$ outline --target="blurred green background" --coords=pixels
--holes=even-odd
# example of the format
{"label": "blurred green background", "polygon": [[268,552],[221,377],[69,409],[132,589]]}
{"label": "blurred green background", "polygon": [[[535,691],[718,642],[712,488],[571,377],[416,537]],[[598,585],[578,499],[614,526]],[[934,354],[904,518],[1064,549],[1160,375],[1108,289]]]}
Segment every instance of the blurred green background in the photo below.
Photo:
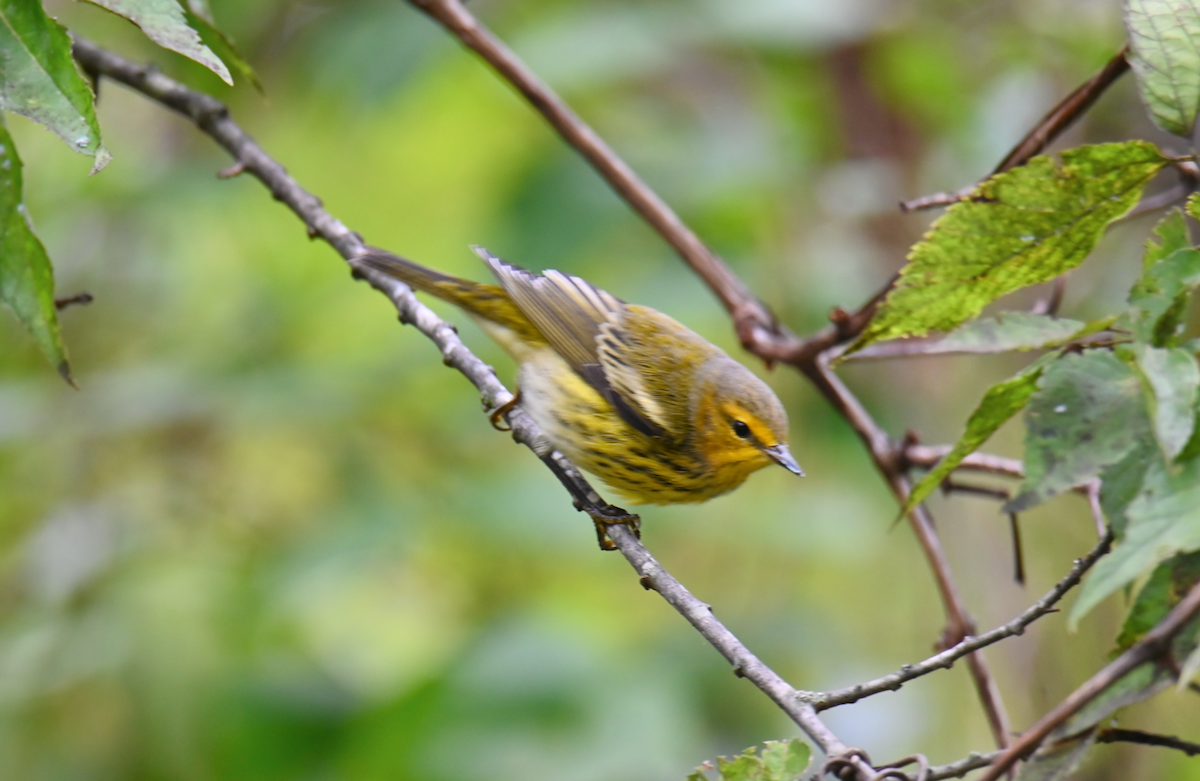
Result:
{"label": "blurred green background", "polygon": [[[20,117],[8,118],[26,165],[27,207],[56,264],[60,296],[88,290],[97,300],[61,316],[81,391],[64,386],[8,312],[0,316],[0,779],[640,781],[682,779],[698,762],[798,731],[654,594],[645,592],[619,555],[597,552],[592,528],[536,458],[490,428],[474,391],[417,331],[398,327],[387,301],[350,277],[340,259],[251,178],[216,179],[230,160],[187,122],[113,83],[102,84],[99,113],[114,163],[89,179],[90,162]],[[833,306],[856,307],[882,285],[931,218],[898,213],[897,200],[964,185],[986,173],[1051,105],[1100,67],[1124,42],[1116,0],[853,0],[704,0],[653,2],[480,0],[471,7],[579,110],[795,330],[815,331]],[[660,308],[741,357],[724,312],[682,264],[507,87],[424,16],[398,0],[212,0],[217,19],[259,71],[266,97],[243,84],[232,90],[100,9],[61,0],[46,5],[68,27],[230,102],[235,118],[335,214],[371,242],[464,277],[485,275],[469,243],[533,269],[557,268],[584,276],[624,299]],[[853,433],[796,374],[764,373],[790,409],[793,449],[809,477],[765,469],[734,494],[697,507],[645,509],[647,545],[763,659],[801,689],[834,689],[927,656],[944,622],[923,558]],[[1024,517],[1029,586],[1014,584],[1006,521],[994,503],[965,497],[931,501],[945,544],[981,628],[1008,620],[1046,590],[1096,538],[1082,499],[1068,495]],[[961,667],[826,715],[833,730],[880,761],[921,750],[936,764],[993,747],[968,676]],[[895,436],[912,427],[929,443],[952,441],[984,389],[1026,360],[1016,357],[849,364],[841,374]],[[1070,635],[1057,615],[988,653],[1015,725],[1022,729],[1104,663],[1124,606],[1115,598]],[[1118,226],[1068,285],[1063,314],[1087,317],[1110,312],[1135,276],[1150,216]],[[1200,763],[1158,749],[1100,746],[1086,777],[1200,779]],[[1146,136],[1157,140],[1126,77],[1060,145]],[[1200,697],[1168,693],[1129,711],[1121,724],[1199,739]],[[462,317],[436,303],[480,355],[512,379],[511,362]],[[1021,426],[1010,424],[988,449],[1019,456]]]}

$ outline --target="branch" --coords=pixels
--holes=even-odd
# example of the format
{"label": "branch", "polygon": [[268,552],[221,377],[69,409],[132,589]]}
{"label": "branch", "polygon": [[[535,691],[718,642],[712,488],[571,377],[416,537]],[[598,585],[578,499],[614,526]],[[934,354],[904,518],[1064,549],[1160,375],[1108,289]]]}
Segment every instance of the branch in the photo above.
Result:
{"label": "branch", "polygon": [[1170,748],[1181,751],[1190,757],[1200,755],[1200,744],[1187,741],[1174,737],[1134,730],[1114,728],[1108,728],[1099,732],[1097,736],[1097,742],[1104,743],[1126,742]]}
{"label": "branch", "polygon": [[1082,685],[1022,735],[994,761],[980,781],[995,781],[1017,762],[1032,753],[1049,734],[1093,699],[1140,665],[1159,659],[1169,650],[1170,641],[1200,610],[1200,583],[1197,583],[1155,628]]}
{"label": "branch", "polygon": [[1056,611],[1055,605],[1080,582],[1085,573],[1111,548],[1112,537],[1110,533],[1083,558],[1075,560],[1070,572],[1037,602],[1010,622],[981,635],[964,639],[956,645],[919,663],[904,666],[898,671],[878,679],[843,689],[813,695],[812,704],[819,711],[851,703],[887,691],[896,691],[906,683],[940,669],[948,669],[960,658],[1007,638],[1022,634],[1029,625],[1043,616]]}
{"label": "branch", "polygon": [[[189,89],[148,66],[136,64],[79,38],[72,49],[77,60],[90,73],[110,77],[183,114],[234,156],[236,173],[248,172],[264,183],[276,199],[286,204],[303,220],[311,236],[323,238],[348,261],[366,249],[361,237],[324,210],[320,200],[303,189],[278,163],[268,156],[230,117],[226,107],[210,96]],[[626,525],[615,525],[607,529],[611,539],[642,578],[695,627],[734,667],[735,673],[751,681],[779,705],[823,752],[832,757],[853,754],[821,721],[803,693],[790,686],[744,646],[695,596],[664,570]],[[354,272],[388,297],[398,311],[401,322],[412,325],[437,345],[447,365],[459,371],[479,390],[486,408],[499,408],[514,398],[492,371],[461,342],[454,327],[419,302],[407,285],[357,266]],[[554,472],[578,501],[604,503],[572,464],[560,454],[551,450],[535,423],[517,406],[505,415],[515,439],[533,450]],[[862,779],[874,778],[874,771],[859,758],[845,759]]]}
{"label": "branch", "polygon": [[749,289],[699,238],[683,221],[607,144],[594,130],[570,109],[564,101],[464,7],[460,0],[409,0],[412,4],[441,24],[467,47],[477,53],[503,78],[523,95],[569,145],[575,148],[629,205],[659,232],[716,295],[733,317],[744,342],[756,340],[794,342],[796,337],[780,325],[768,308],[751,293]]}

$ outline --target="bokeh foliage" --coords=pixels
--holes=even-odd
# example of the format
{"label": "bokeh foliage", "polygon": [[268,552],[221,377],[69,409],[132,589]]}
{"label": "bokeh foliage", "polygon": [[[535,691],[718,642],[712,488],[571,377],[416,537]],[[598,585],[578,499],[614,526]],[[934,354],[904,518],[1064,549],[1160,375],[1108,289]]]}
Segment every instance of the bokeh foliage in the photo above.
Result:
{"label": "bokeh foliage", "polygon": [[[471,390],[417,334],[397,328],[388,309],[253,181],[213,177],[229,161],[187,123],[110,84],[97,107],[113,163],[97,177],[60,142],[19,117],[9,122],[25,161],[26,206],[57,268],[60,295],[88,289],[97,303],[61,314],[81,392],[57,381],[16,319],[0,316],[0,777],[30,779],[680,779],[700,761],[795,731],[615,558],[595,551],[593,533],[543,467],[489,427]],[[1075,0],[987,4],[926,0],[891,3],[490,1],[472,6],[625,155],[798,331],[816,328],[832,305],[856,306],[897,268],[929,218],[897,214],[897,199],[959,186],[986,173],[1043,111],[1105,61],[1125,38],[1116,3]],[[371,242],[463,276],[484,273],[466,247],[477,243],[530,268],[558,267],[680,319],[737,354],[727,319],[687,271],[509,91],[420,14],[394,0],[212,2],[214,16],[258,72],[266,97],[159,50],[126,22],[88,5],[46,4],[69,28],[228,100],[238,120],[337,215]],[[942,623],[930,576],[906,532],[888,530],[896,509],[850,433],[795,376],[768,375],[788,406],[805,481],[765,471],[735,494],[701,506],[646,512],[649,546],[763,658],[801,688],[835,688],[925,656]],[[1061,498],[1025,516],[1029,591],[1010,582],[1005,521],[993,504],[954,498],[937,507],[945,541],[982,627],[1008,619],[1057,578],[1094,538],[1082,499]],[[988,744],[987,729],[962,669],[828,715],[839,735],[880,757],[922,750],[943,762]],[[845,367],[847,379],[894,432],[913,425],[931,442],[952,440],[983,391],[1021,365],[993,359],[942,358]],[[1053,617],[989,653],[1016,723],[1027,724],[1103,662],[1124,612],[1118,597],[1099,606],[1070,637]],[[1114,229],[1071,281],[1063,314],[1084,322],[1123,308],[1150,219]],[[1071,143],[1157,136],[1126,79],[1070,137]],[[1180,756],[1101,746],[1091,778],[1200,777]],[[1122,725],[1169,729],[1196,721],[1198,698],[1164,696],[1130,710]],[[1002,429],[989,447],[1019,456],[1020,429]],[[499,367],[507,360],[466,323],[468,342]]]}

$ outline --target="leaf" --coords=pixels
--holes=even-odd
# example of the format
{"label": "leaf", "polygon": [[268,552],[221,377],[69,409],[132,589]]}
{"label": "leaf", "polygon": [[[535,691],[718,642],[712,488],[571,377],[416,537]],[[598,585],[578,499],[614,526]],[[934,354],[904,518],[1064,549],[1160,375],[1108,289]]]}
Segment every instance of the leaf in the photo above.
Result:
{"label": "leaf", "polygon": [[1131,48],[1129,59],[1144,103],[1155,123],[1165,130],[1179,136],[1190,138],[1200,104],[1200,7],[1195,0],[1127,0],[1125,16]]}
{"label": "leaf", "polygon": [[1147,470],[1142,488],[1125,510],[1127,522],[1123,537],[1110,554],[1099,561],[1084,582],[1079,596],[1070,614],[1069,623],[1072,627],[1092,608],[1106,597],[1130,583],[1161,562],[1179,553],[1187,553],[1200,549],[1200,460],[1194,459],[1185,463],[1178,472],[1171,475],[1161,463],[1152,462]]}
{"label": "leaf", "polygon": [[1155,402],[1153,412],[1154,433],[1168,461],[1175,459],[1189,442],[1194,429],[1198,391],[1200,387],[1200,368],[1194,355],[1181,348],[1158,348],[1140,344],[1134,349],[1138,365],[1153,391]]}
{"label": "leaf", "polygon": [[808,745],[799,739],[795,738],[787,741],[765,741],[762,757],[765,772],[764,781],[794,781],[802,775],[807,768],[810,761],[811,752]]}
{"label": "leaf", "polygon": [[236,47],[232,39],[219,28],[212,13],[208,0],[187,0],[187,11],[196,19],[219,41],[219,47],[224,49],[223,60],[228,61],[239,74],[243,78],[251,83],[262,94],[264,90],[256,72]]}
{"label": "leaf", "polygon": [[[807,744],[796,738],[785,741],[765,741],[761,756],[757,756],[757,747],[753,746],[734,758],[718,757],[717,766],[721,781],[797,781],[808,767],[811,752]],[[706,763],[687,777],[686,781],[707,781],[702,769],[713,769]]]}
{"label": "leaf", "polygon": [[9,306],[32,335],[44,355],[67,381],[73,384],[66,352],[60,335],[55,304],[53,271],[45,250],[28,224],[22,200],[22,165],[7,129],[0,122],[0,300]]}
{"label": "leaf", "polygon": [[87,0],[129,20],[142,29],[149,38],[162,47],[181,54],[211,70],[230,86],[233,82],[227,67],[201,40],[200,36],[186,21],[183,9],[176,0]]}
{"label": "leaf", "polygon": [[1123,651],[1136,642],[1167,616],[1170,611],[1200,579],[1200,552],[1178,555],[1156,567],[1151,576],[1142,587],[1125,621],[1117,641],[1117,648]]}
{"label": "leaf", "polygon": [[1174,209],[1156,227],[1146,245],[1141,276],[1131,289],[1129,303],[1136,309],[1130,316],[1132,323],[1131,328],[1139,339],[1161,346],[1174,346],[1182,326],[1192,291],[1200,282],[1200,254],[1192,248],[1183,213]]}
{"label": "leaf", "polygon": [[1134,370],[1106,350],[1095,349],[1065,356],[1047,367],[1040,378],[1038,390],[1029,401],[1026,416],[1027,429],[1025,447],[1026,477],[1019,494],[1005,505],[1005,512],[1019,512],[1098,476],[1104,468],[1119,461],[1138,445],[1141,438],[1149,435],[1150,427],[1139,380]]}
{"label": "leaf", "polygon": [[875,341],[954,328],[976,315],[989,303],[1022,287],[1046,281],[1078,265],[1095,245],[1109,222],[1123,215],[1137,203],[1143,187],[1167,162],[1153,144],[1141,141],[1085,146],[1062,153],[1061,165],[1049,156],[1036,156],[1028,164],[985,180],[972,195],[951,207],[912,250],[900,278],[871,323],[850,349],[855,350]]}
{"label": "leaf", "polygon": [[[1090,325],[1074,320],[1027,312],[1005,312],[994,318],[984,318],[960,327],[924,350],[923,354],[934,354],[947,352],[996,353],[1037,349],[1057,345],[1094,331]],[[1095,330],[1101,330],[1107,323],[1095,325]]]}
{"label": "leaf", "polygon": [[938,462],[913,488],[900,514],[905,515],[930,495],[961,462],[981,445],[1003,424],[1024,407],[1037,388],[1037,383],[1047,363],[1058,355],[1054,354],[1038,360],[1015,376],[990,388],[968,420],[965,432],[949,453]]}
{"label": "leaf", "polygon": [[717,764],[722,781],[763,781],[762,770],[762,760],[752,754],[755,748],[751,748],[729,761],[724,757],[718,757]]}
{"label": "leaf", "polygon": [[69,38],[65,30],[45,14],[40,3],[29,0],[0,0],[0,109],[18,113],[43,125],[66,141],[74,150],[94,157],[92,173],[97,173],[112,157],[101,144],[99,127],[95,116],[91,89],[80,74],[71,55]]}

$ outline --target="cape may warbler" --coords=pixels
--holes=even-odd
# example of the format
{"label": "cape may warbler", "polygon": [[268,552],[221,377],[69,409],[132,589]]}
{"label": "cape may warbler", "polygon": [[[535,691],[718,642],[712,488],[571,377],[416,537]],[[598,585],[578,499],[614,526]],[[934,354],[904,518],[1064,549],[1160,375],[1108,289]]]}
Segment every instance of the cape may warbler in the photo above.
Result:
{"label": "cape may warbler", "polygon": [[787,448],[788,426],[785,411],[773,391],[750,371],[696,333],[652,308],[627,304],[582,279],[552,270],[538,276],[476,249],[501,284],[483,284],[448,276],[381,250],[369,250],[353,260],[462,308],[520,364],[519,402],[559,451],[633,502],[660,504],[701,502],[736,488],[753,472],[773,462],[798,475],[803,474]]}

